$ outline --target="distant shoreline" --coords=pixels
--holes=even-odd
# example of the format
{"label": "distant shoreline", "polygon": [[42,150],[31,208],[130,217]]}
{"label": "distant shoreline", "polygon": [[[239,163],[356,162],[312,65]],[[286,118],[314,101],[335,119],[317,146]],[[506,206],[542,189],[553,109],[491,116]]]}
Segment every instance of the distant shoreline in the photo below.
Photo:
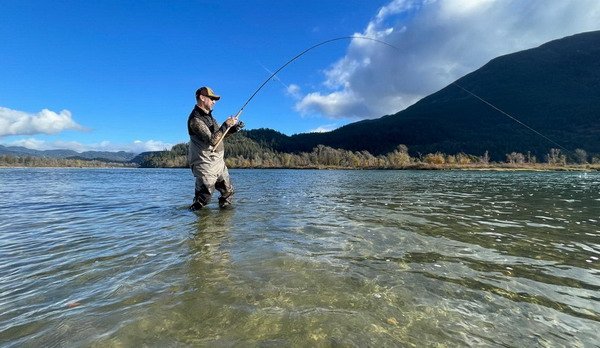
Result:
{"label": "distant shoreline", "polygon": [[[244,167],[230,166],[229,169],[265,169],[296,170],[420,170],[443,171],[457,170],[466,171],[535,171],[539,172],[562,171],[572,171],[587,172],[600,171],[600,164],[570,165],[565,165],[561,166],[557,165],[539,164],[534,165],[496,164],[478,165],[474,164],[466,165],[438,165],[419,163],[400,167],[358,167],[324,166],[289,167],[275,166],[252,166]],[[26,169],[30,168],[45,169],[57,169],[61,168],[70,169],[125,169],[129,170],[142,169],[187,169],[187,167],[163,167],[149,168],[133,166],[112,166],[109,165],[105,166],[0,166],[0,169]]]}

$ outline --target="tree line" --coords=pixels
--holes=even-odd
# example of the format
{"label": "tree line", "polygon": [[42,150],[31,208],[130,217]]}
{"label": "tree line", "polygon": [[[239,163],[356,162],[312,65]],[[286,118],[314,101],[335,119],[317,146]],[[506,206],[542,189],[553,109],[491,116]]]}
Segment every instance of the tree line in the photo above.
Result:
{"label": "tree line", "polygon": [[79,158],[58,158],[48,157],[26,156],[0,155],[0,167],[87,167],[85,168],[94,167],[137,167],[136,164],[129,162],[119,162],[98,160],[94,160]]}
{"label": "tree line", "polygon": [[[374,156],[367,151],[353,151],[320,145],[316,146],[311,152],[300,152],[296,153],[278,152],[243,136],[232,135],[225,144],[225,161],[229,168],[316,168],[357,169],[434,169],[498,167],[511,168],[516,167],[539,168],[564,168],[568,166],[585,166],[591,169],[600,169],[600,155],[590,156],[585,150],[577,149],[573,153],[566,154],[559,149],[550,149],[542,161],[530,153],[524,153],[513,152],[506,155],[506,162],[492,162],[487,151],[481,155],[474,155],[462,153],[450,154],[439,152],[416,156],[410,156],[408,149],[405,145],[400,145],[393,151],[383,155]],[[141,162],[141,167],[162,167],[179,168],[188,167],[187,158],[187,144],[178,144],[169,151],[156,152],[149,155]]]}

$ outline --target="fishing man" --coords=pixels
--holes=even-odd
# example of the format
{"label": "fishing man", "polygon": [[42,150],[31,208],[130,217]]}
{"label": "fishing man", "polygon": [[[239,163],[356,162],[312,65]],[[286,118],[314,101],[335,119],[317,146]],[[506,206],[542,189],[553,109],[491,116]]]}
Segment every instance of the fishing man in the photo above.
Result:
{"label": "fishing man", "polygon": [[220,192],[219,205],[222,208],[232,204],[231,197],[234,191],[224,159],[224,146],[221,139],[225,133],[227,137],[245,126],[242,121],[238,122],[236,117],[230,116],[220,127],[212,114],[213,106],[220,98],[210,87],[201,87],[196,92],[196,104],[189,116],[187,123],[190,140],[188,152],[188,160],[195,179],[195,194],[193,202],[189,209],[195,211],[208,204],[215,188]]}

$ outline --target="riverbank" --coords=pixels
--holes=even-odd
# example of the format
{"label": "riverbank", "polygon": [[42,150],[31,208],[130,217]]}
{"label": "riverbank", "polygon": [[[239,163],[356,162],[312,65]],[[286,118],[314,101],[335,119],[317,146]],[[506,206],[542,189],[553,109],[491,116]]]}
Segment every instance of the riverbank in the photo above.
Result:
{"label": "riverbank", "polygon": [[502,163],[480,164],[467,164],[463,165],[453,164],[439,164],[416,163],[407,165],[395,167],[384,166],[380,167],[376,166],[370,167],[355,167],[322,165],[300,166],[287,167],[281,166],[230,166],[229,169],[282,169],[311,170],[441,170],[463,170],[486,171],[600,171],[600,164],[587,164],[577,165],[573,164],[563,165],[537,164],[508,164]]}

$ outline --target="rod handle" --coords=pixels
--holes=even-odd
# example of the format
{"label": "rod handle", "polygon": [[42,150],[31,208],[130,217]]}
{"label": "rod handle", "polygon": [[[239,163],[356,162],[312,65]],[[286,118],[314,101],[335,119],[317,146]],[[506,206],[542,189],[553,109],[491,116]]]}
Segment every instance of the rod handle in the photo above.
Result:
{"label": "rod handle", "polygon": [[[218,146],[223,140],[231,128],[232,127],[228,127],[223,134],[212,148],[212,152],[214,152]],[[240,109],[236,115],[233,118],[237,120],[241,114],[243,110],[244,109]]]}

